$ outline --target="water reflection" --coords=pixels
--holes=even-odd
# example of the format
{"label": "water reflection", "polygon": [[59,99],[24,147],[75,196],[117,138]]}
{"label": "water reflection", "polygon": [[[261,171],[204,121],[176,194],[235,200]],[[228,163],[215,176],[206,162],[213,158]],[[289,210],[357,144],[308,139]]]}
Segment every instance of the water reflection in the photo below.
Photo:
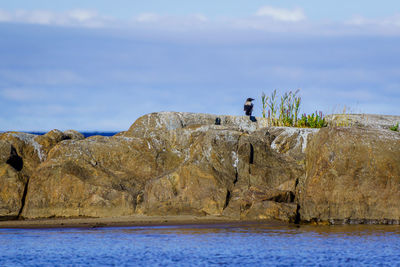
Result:
{"label": "water reflection", "polygon": [[181,265],[185,266],[202,265],[243,265],[248,266],[263,265],[379,265],[383,264],[394,265],[400,263],[400,226],[349,225],[343,226],[294,226],[263,224],[223,224],[219,225],[203,225],[169,226],[74,229],[0,229],[0,266],[29,265],[160,265],[172,266]]}
{"label": "water reflection", "polygon": [[162,226],[140,227],[108,228],[97,228],[95,231],[119,232],[127,234],[149,234],[168,235],[172,234],[181,235],[194,235],[217,234],[222,234],[226,233],[231,234],[237,233],[242,234],[255,234],[278,235],[292,235],[305,234],[322,237],[330,237],[335,236],[339,237],[366,236],[371,235],[375,236],[386,235],[400,235],[400,226],[394,225],[340,225],[326,226],[304,225],[299,226],[293,225],[286,226],[281,226],[265,224],[243,224],[239,225],[235,224],[223,224],[219,225],[196,225]]}

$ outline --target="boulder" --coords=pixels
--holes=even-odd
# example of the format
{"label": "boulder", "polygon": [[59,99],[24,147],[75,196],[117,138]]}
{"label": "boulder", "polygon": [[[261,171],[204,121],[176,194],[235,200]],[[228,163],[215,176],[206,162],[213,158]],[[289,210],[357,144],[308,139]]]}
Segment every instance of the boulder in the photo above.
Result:
{"label": "boulder", "polygon": [[13,148],[11,144],[6,141],[2,140],[0,140],[0,164],[2,164],[6,163],[9,159]]}
{"label": "boulder", "polygon": [[[239,219],[277,219],[281,220],[286,215],[285,221],[294,221],[297,208],[295,202],[295,194],[297,182],[304,174],[304,163],[295,159],[304,157],[302,150],[297,148],[302,147],[302,139],[298,137],[299,132],[295,131],[291,128],[284,128],[277,132],[275,128],[265,128],[250,134],[243,134],[240,139],[238,147],[237,176],[234,187],[231,191],[229,204],[222,214]],[[280,206],[294,208],[294,215],[290,212],[282,213],[276,213],[274,210]],[[282,150],[272,147],[278,137],[282,143],[288,143],[287,149]],[[257,216],[257,209],[261,216]],[[269,209],[264,209],[267,205]],[[295,143],[296,139],[299,143]]]}
{"label": "boulder", "polygon": [[8,142],[0,139],[0,219],[5,219],[16,218],[19,216],[22,205],[24,190],[25,190],[26,180],[20,171],[21,171],[22,167],[22,159],[17,155],[15,148]]}
{"label": "boulder", "polygon": [[238,142],[241,132],[228,130],[222,126],[200,127],[201,126],[174,130],[175,140],[180,140],[182,136],[187,137],[179,148],[180,154],[185,155],[185,161],[179,167],[164,175],[148,181],[143,193],[143,202],[138,211],[147,214],[156,215],[165,214],[187,214],[220,215],[226,206],[227,194],[233,187],[236,177],[237,153]]}
{"label": "boulder", "polygon": [[350,223],[385,223],[390,222],[395,223],[400,221],[400,133],[391,131],[374,128],[340,127],[342,128],[325,128],[316,133],[306,149],[306,175],[299,182],[298,198],[300,207],[300,220],[311,222]]}
{"label": "boulder", "polygon": [[46,159],[46,155],[45,151],[42,146],[38,141],[40,136],[32,134],[17,132],[8,132],[0,135],[0,140],[4,140],[10,144],[15,148],[17,154],[22,158],[23,162],[23,171],[29,176],[31,175],[38,165]]}
{"label": "boulder", "polygon": [[85,136],[79,132],[74,130],[67,130],[63,132],[63,133],[65,137],[64,139],[81,140],[85,138]]}
{"label": "boulder", "polygon": [[64,217],[86,216],[95,217],[103,217],[132,215],[135,211],[137,197],[144,187],[145,182],[152,177],[156,177],[170,170],[163,168],[169,167],[173,169],[177,167],[180,161],[179,157],[166,155],[169,164],[157,164],[157,161],[164,162],[157,158],[157,151],[150,150],[147,141],[138,138],[94,136],[83,140],[65,140],[56,145],[50,152],[46,161],[42,163],[30,179],[26,201],[22,216],[26,218],[53,217],[51,216]]}
{"label": "boulder", "polygon": [[47,157],[47,153],[59,142],[68,138],[61,131],[54,130],[42,136],[32,134],[16,132],[8,132],[0,135],[0,218],[16,218],[20,215],[25,202],[25,196],[29,179],[35,172],[40,163],[45,161]]}
{"label": "boulder", "polygon": [[0,220],[18,218],[23,204],[23,200],[25,187],[26,183],[25,177],[9,164],[4,164],[0,164]]}

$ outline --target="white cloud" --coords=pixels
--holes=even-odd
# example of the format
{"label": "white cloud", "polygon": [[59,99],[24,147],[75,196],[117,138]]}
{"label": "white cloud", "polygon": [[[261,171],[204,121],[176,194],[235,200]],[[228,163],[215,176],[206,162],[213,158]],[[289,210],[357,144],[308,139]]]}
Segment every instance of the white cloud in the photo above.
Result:
{"label": "white cloud", "polygon": [[350,25],[361,26],[367,24],[367,19],[361,16],[357,15],[355,16],[353,16],[353,18],[345,22],[346,24]]}
{"label": "white cloud", "polygon": [[92,20],[97,18],[98,17],[99,17],[98,13],[95,11],[90,10],[76,9],[77,10],[72,10],[66,13],[71,18],[81,22]]}
{"label": "white cloud", "polygon": [[[147,25],[152,24],[155,26],[164,28],[175,29],[179,29],[196,26],[203,25],[210,21],[205,15],[201,14],[193,14],[185,16],[176,16],[162,15],[154,13],[143,13],[133,17],[133,21],[142,25],[147,24]],[[219,23],[214,21],[214,25]]]}
{"label": "white cloud", "polygon": [[66,70],[58,69],[60,70],[42,69],[32,69],[28,70],[24,69],[19,70],[11,69],[0,69],[0,80],[8,80],[14,83],[20,82],[32,86],[36,87],[47,86],[72,85],[85,83],[85,79],[80,75],[76,72],[70,70]]}
{"label": "white cloud", "polygon": [[135,18],[136,21],[141,22],[147,23],[148,22],[156,22],[160,20],[161,18],[160,16],[154,13],[143,13],[139,15]]}
{"label": "white cloud", "polygon": [[275,20],[286,22],[295,22],[302,21],[306,19],[306,16],[301,8],[296,8],[292,10],[280,8],[277,8],[269,6],[262,6],[256,13],[257,16],[264,16],[269,17]]}
{"label": "white cloud", "polygon": [[353,16],[351,19],[346,21],[342,24],[342,28],[347,29],[349,33],[356,34],[375,35],[379,35],[396,36],[400,35],[400,12],[391,16],[379,18],[369,18],[358,15]]}
{"label": "white cloud", "polygon": [[17,10],[13,12],[9,12],[4,10],[0,10],[0,22],[14,22],[34,24],[68,26],[100,27],[109,25],[110,23],[114,21],[112,18],[101,16],[95,11],[92,10],[77,9],[64,12],[56,12],[45,10]]}
{"label": "white cloud", "polygon": [[0,22],[7,22],[11,20],[12,18],[11,14],[5,11],[0,9]]}
{"label": "white cloud", "polygon": [[181,16],[165,15],[154,13],[145,13],[139,14],[128,20],[120,20],[102,15],[95,10],[79,9],[57,12],[46,10],[25,10],[9,11],[0,9],[0,22],[11,22],[48,25],[82,27],[101,28],[106,27],[142,30],[158,30],[174,32],[183,32],[195,35],[196,30],[205,30],[211,33],[232,31],[260,31],[272,33],[291,33],[323,35],[400,35],[400,13],[392,16],[378,19],[372,19],[360,16],[356,16],[347,21],[318,21],[308,20],[302,8],[287,9],[268,6],[262,6],[252,15],[246,17],[226,18],[221,17],[219,18],[211,19],[202,14],[192,14]]}
{"label": "white cloud", "polygon": [[5,88],[1,90],[0,91],[0,96],[7,100],[22,102],[30,101],[39,100],[43,99],[46,95],[44,90],[38,90],[22,88]]}
{"label": "white cloud", "polygon": [[387,17],[376,19],[371,19],[358,15],[355,16],[351,19],[345,22],[349,25],[360,26],[389,26],[400,27],[400,13],[395,14],[395,15]]}
{"label": "white cloud", "polygon": [[205,22],[209,20],[208,19],[205,15],[201,14],[196,14],[192,15],[193,20],[194,19],[198,19],[196,20],[201,21]]}

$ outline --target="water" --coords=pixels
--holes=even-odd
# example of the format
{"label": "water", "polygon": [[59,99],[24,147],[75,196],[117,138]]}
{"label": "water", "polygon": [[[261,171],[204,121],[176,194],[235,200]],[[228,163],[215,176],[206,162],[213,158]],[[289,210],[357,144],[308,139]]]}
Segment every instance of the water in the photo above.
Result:
{"label": "water", "polygon": [[260,265],[265,266],[278,265],[283,266],[304,265],[353,266],[400,265],[400,228],[396,226],[328,226],[320,227],[304,226],[300,227],[259,225],[222,225],[218,226],[179,226],[147,227],[52,229],[0,229],[0,266],[44,266],[67,265],[120,266],[126,265],[149,266],[205,266],[230,265],[251,266]]}
{"label": "water", "polygon": [[[94,131],[90,132],[80,132],[84,135],[85,139],[87,137],[98,135],[103,136],[112,136],[118,133],[119,132],[107,132],[97,131]],[[28,133],[38,135],[42,135],[46,134],[46,132],[42,132],[39,131],[35,132],[26,132]]]}

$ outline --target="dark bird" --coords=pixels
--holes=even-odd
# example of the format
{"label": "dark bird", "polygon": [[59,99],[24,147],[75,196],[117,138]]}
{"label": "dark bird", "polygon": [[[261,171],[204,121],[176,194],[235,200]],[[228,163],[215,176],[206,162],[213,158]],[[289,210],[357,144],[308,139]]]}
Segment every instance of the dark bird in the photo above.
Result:
{"label": "dark bird", "polygon": [[253,109],[253,105],[252,101],[255,99],[252,98],[247,98],[247,99],[244,105],[244,109],[245,113],[247,116],[251,116],[252,114]]}

